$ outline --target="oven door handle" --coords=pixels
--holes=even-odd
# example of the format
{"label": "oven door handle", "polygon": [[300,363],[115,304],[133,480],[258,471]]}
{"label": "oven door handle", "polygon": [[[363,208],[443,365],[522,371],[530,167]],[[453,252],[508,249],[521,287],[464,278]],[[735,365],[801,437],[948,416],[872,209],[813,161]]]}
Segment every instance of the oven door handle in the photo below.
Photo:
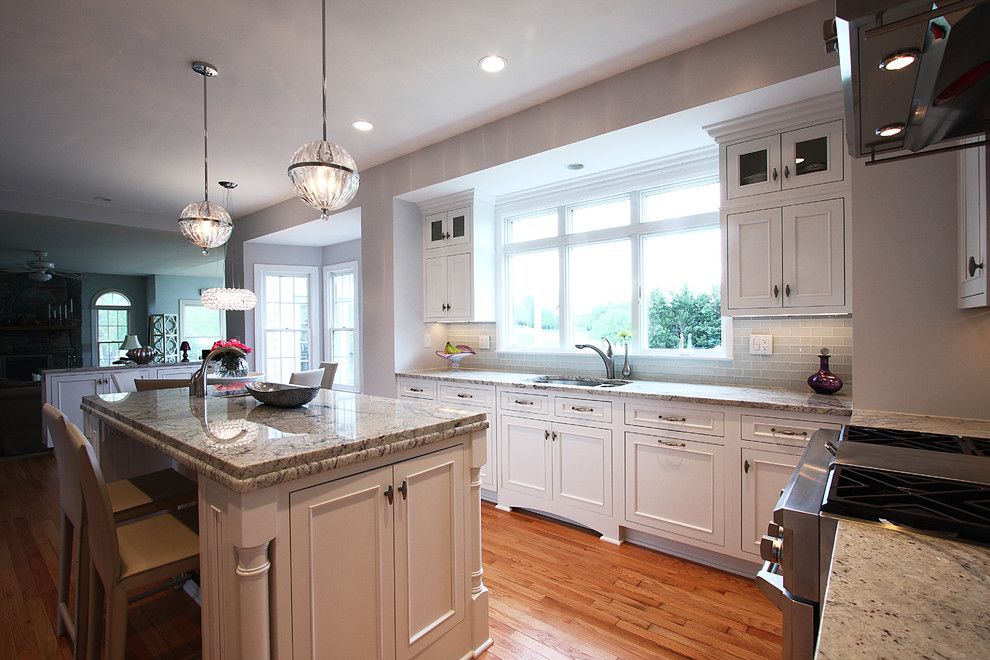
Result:
{"label": "oven door handle", "polygon": [[783,576],[777,573],[778,565],[766,561],[756,577],[757,586],[770,602],[782,612],[783,622],[783,657],[792,660],[802,660],[813,657],[817,634],[817,618],[814,604],[806,602],[790,594],[783,586]]}
{"label": "oven door handle", "polygon": [[757,572],[756,580],[758,588],[769,601],[778,609],[783,610],[788,596],[783,584],[783,577],[776,572],[778,565],[769,561],[765,561],[761,570]]}

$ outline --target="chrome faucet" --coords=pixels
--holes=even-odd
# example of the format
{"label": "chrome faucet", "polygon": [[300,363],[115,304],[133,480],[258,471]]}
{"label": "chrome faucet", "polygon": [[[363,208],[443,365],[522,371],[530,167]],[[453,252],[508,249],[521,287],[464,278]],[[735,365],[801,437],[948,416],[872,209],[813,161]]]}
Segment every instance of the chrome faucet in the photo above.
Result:
{"label": "chrome faucet", "polygon": [[228,346],[212,350],[204,359],[200,368],[191,376],[189,388],[191,397],[206,398],[207,388],[208,368],[211,360],[217,355],[226,352],[231,352],[235,353],[241,357],[246,357],[246,353],[238,348]]}
{"label": "chrome faucet", "polygon": [[603,337],[602,339],[607,343],[607,351],[604,352],[596,346],[589,344],[576,344],[575,347],[579,349],[589,348],[597,352],[602,359],[605,365],[606,374],[606,378],[611,379],[615,379],[613,356],[614,356],[612,346],[608,339]]}

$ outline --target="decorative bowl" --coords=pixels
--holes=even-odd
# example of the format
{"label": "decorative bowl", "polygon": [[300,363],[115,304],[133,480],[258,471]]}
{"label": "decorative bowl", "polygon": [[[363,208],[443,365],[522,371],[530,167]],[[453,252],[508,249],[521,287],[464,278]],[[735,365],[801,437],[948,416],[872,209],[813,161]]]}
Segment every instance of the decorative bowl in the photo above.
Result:
{"label": "decorative bowl", "polygon": [[135,362],[140,365],[148,364],[154,360],[156,356],[156,351],[150,347],[141,347],[143,348],[132,349],[127,351],[126,356]]}
{"label": "decorative bowl", "polygon": [[456,347],[459,352],[451,354],[441,350],[435,351],[436,355],[448,361],[452,369],[456,369],[459,368],[461,360],[469,356],[476,355],[475,351],[468,345],[457,345]]}
{"label": "decorative bowl", "polygon": [[304,386],[261,381],[257,382],[249,382],[244,385],[247,390],[254,398],[262,403],[278,407],[293,408],[302,406],[313,400],[318,394],[321,388],[317,386]]}

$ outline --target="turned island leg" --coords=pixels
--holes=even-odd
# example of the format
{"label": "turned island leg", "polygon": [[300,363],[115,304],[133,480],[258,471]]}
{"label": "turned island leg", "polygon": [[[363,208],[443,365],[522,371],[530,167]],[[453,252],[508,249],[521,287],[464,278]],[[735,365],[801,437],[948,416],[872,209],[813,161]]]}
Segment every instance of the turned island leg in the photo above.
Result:
{"label": "turned island leg", "polygon": [[471,510],[471,537],[472,541],[471,566],[472,644],[474,648],[473,657],[477,657],[492,645],[489,628],[489,592],[483,581],[481,511],[481,499],[480,495],[481,481],[480,471],[487,459],[487,434],[483,431],[473,434],[471,445],[472,456],[469,481]]}

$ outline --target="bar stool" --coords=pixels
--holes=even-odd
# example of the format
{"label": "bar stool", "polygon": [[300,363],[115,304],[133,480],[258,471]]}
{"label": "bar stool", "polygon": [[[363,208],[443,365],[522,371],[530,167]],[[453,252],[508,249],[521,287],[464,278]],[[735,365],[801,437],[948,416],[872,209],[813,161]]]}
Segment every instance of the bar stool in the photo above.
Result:
{"label": "bar stool", "polygon": [[[60,522],[59,527],[59,571],[57,589],[56,626],[58,635],[67,633],[76,647],[80,632],[85,637],[85,630],[79,631],[77,623],[85,620],[87,576],[82,569],[77,573],[76,608],[75,617],[70,614],[68,598],[72,559],[73,539],[75,532],[81,530],[83,518],[83,507],[76,452],[69,439],[66,427],[67,421],[58,409],[47,403],[43,407],[43,420],[53,442],[58,469]],[[107,486],[114,518],[119,523],[196,501],[197,491],[196,483],[170,468],[132,478],[112,482]],[[79,542],[79,563],[80,569],[88,564],[86,546]]]}
{"label": "bar stool", "polygon": [[[128,592],[197,569],[199,565],[199,542],[197,507],[184,508],[173,514],[169,513],[153,516],[125,525],[117,525],[107,486],[104,481],[92,447],[74,424],[66,423],[69,443],[76,449],[77,464],[84,504],[83,543],[89,547],[90,564],[80,569],[88,571],[90,581],[87,657],[100,658],[100,647],[105,645],[106,659],[123,660],[126,650]],[[105,618],[105,627],[99,625]]]}

